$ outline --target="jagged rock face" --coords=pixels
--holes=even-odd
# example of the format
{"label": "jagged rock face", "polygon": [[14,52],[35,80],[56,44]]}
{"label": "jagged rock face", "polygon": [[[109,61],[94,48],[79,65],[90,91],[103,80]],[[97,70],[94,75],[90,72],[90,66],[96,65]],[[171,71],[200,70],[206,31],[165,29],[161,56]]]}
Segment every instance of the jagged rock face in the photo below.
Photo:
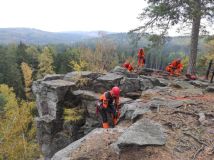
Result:
{"label": "jagged rock face", "polygon": [[[63,130],[63,121],[62,117],[63,111],[63,106],[62,106],[65,94],[73,85],[74,87],[74,83],[66,81],[59,79],[56,80],[56,78],[62,77],[54,75],[54,77],[49,76],[44,78],[43,80],[39,80],[33,83],[33,88],[32,86],[33,91],[36,96],[37,110],[38,108],[39,117],[36,118],[37,130],[37,137],[42,151],[46,157],[50,157],[58,150],[66,146],[62,145],[57,145],[59,144],[63,144],[72,142],[68,140],[66,136],[62,137],[63,136],[57,136],[58,133]],[[61,137],[59,138],[56,137]]]}
{"label": "jagged rock face", "polygon": [[[131,119],[133,123],[138,120],[145,113],[162,106],[176,108],[186,103],[182,101],[176,102],[172,100],[161,99],[161,95],[177,96],[199,95],[203,94],[200,89],[199,91],[190,84],[179,82],[174,82],[174,87],[180,86],[180,88],[186,88],[181,92],[177,92],[169,87],[165,87],[172,83],[167,80],[146,76],[140,76],[137,74],[128,72],[123,68],[117,67],[109,73],[103,74],[86,71],[80,72],[72,72],[65,75],[48,75],[43,79],[34,82],[32,88],[36,98],[37,107],[39,115],[36,119],[37,125],[37,138],[45,158],[50,158],[59,150],[88,133],[93,129],[100,126],[99,118],[96,115],[96,109],[95,104],[103,92],[109,90],[116,85],[122,89],[121,94],[126,97],[120,99],[122,108],[121,119]],[[63,116],[63,112],[65,108],[76,108],[84,109],[84,117],[75,123],[64,121]],[[145,103],[138,99],[141,96],[145,96],[145,93],[153,96],[150,102]],[[153,70],[149,70],[149,74],[153,72]],[[154,96],[154,94],[159,94]]]}
{"label": "jagged rock face", "polygon": [[33,91],[36,96],[37,106],[40,118],[46,115],[48,115],[54,118],[55,119],[58,113],[57,107],[59,107],[60,103],[63,101],[64,97],[64,96],[70,87],[74,86],[74,83],[62,80],[58,79],[60,80],[41,81],[37,81],[33,83],[33,88],[32,86]]}

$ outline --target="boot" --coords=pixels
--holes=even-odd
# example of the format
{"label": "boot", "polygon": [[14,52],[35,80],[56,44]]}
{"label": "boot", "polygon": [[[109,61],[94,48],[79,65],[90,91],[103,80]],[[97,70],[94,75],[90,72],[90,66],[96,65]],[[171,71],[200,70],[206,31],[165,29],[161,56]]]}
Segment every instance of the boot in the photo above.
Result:
{"label": "boot", "polygon": [[104,122],[103,124],[103,128],[109,128],[109,126],[108,122]]}

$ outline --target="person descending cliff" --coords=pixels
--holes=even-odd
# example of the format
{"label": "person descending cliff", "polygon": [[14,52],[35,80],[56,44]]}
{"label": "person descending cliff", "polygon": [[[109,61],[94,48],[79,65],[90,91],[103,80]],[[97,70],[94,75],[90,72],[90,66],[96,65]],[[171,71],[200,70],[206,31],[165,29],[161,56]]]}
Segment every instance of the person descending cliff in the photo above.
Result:
{"label": "person descending cliff", "polygon": [[173,60],[166,68],[166,71],[169,72],[170,75],[174,75],[179,76],[181,73],[183,69],[183,64],[181,63],[181,59],[180,58],[178,59]]}
{"label": "person descending cliff", "polygon": [[138,52],[138,67],[144,67],[145,63],[145,53],[143,48],[140,48]]}
{"label": "person descending cliff", "polygon": [[109,122],[108,124],[107,114],[109,114],[110,112],[114,126],[117,124],[120,113],[119,112],[119,104],[120,88],[116,86],[109,91],[104,92],[100,97],[99,101],[97,105],[97,108],[102,118],[102,127],[105,128],[109,128]]}

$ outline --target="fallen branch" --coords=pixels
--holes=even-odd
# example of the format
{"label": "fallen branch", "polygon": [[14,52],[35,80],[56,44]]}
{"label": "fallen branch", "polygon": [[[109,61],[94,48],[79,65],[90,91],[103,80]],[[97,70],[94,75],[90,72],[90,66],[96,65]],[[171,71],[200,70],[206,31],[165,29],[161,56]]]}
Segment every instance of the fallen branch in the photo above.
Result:
{"label": "fallen branch", "polygon": [[179,111],[175,111],[170,114],[175,114],[179,113],[188,115],[197,116],[199,116],[197,114],[192,112]]}
{"label": "fallen branch", "polygon": [[196,141],[201,144],[206,145],[204,146],[209,146],[204,142],[203,142],[191,134],[189,133],[184,132],[183,134],[184,134],[191,137]]}
{"label": "fallen branch", "polygon": [[198,154],[203,150],[204,150],[205,145],[202,145],[193,156],[192,160],[195,160]]}

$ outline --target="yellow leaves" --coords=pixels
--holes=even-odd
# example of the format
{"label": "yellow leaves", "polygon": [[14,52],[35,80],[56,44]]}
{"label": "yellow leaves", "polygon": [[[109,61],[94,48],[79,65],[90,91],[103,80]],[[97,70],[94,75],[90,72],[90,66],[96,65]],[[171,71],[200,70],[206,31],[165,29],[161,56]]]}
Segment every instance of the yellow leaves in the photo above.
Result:
{"label": "yellow leaves", "polygon": [[115,67],[115,66],[118,62],[118,57],[116,51],[116,47],[114,43],[110,40],[105,37],[103,37],[96,43],[96,47],[95,50],[89,49],[90,48],[81,47],[76,51],[75,52],[77,57],[74,58],[70,60],[69,65],[73,70],[78,71],[88,70],[98,72],[103,72],[108,71]]}
{"label": "yellow leaves", "polygon": [[30,95],[32,82],[32,71],[28,64],[24,62],[22,62],[21,65],[21,69],[23,74],[25,86],[25,93],[27,98],[30,99]]}
{"label": "yellow leaves", "polygon": [[48,74],[52,74],[54,73],[53,66],[53,61],[54,63],[53,57],[51,51],[48,47],[44,47],[43,51],[42,52],[39,56],[39,64],[38,66],[39,68],[37,77],[40,78],[41,78]]}
{"label": "yellow leaves", "polygon": [[206,70],[209,64],[210,60],[214,60],[214,40],[209,41],[206,45],[207,50],[208,48],[208,52],[201,55],[198,61],[198,66],[203,67],[204,67],[203,70],[203,72],[206,67]]}
{"label": "yellow leaves", "polygon": [[64,120],[69,121],[73,121],[71,122],[75,121],[74,122],[82,119],[84,117],[82,116],[84,111],[81,109],[73,108],[71,109],[64,109]]}
{"label": "yellow leaves", "polygon": [[[118,56],[117,58],[116,53],[116,47],[114,43],[110,40],[103,36],[98,42],[97,41],[95,52],[94,54],[97,58],[98,56],[97,62],[100,69],[108,71],[113,68],[116,64]],[[93,60],[92,60],[93,62],[95,61]]]}
{"label": "yellow leaves", "polygon": [[73,68],[74,71],[82,71],[86,70],[87,66],[87,65],[86,61],[80,59],[79,62],[79,63],[75,61],[71,60],[69,63],[69,65],[72,69]]}
{"label": "yellow leaves", "polygon": [[8,87],[7,85],[3,84],[1,85],[0,86],[0,92],[1,94],[4,98],[4,100],[6,104],[4,105],[4,109],[6,112],[6,114],[12,114],[10,113],[16,112],[16,106],[18,106],[17,99],[16,101],[16,96],[13,91],[13,89]]}
{"label": "yellow leaves", "polygon": [[181,64],[182,62],[184,70],[186,70],[188,66],[189,61],[189,57],[188,56],[184,56],[184,59],[183,57]]}
{"label": "yellow leaves", "polygon": [[6,157],[6,159],[33,159],[38,153],[38,148],[37,144],[33,143],[32,140],[35,139],[35,128],[33,118],[31,112],[36,103],[32,102],[18,101],[17,102],[15,94],[13,93],[13,89],[10,88],[6,85],[0,85],[0,94],[4,96],[5,103],[3,107],[4,111],[2,116],[0,120],[0,157]]}

